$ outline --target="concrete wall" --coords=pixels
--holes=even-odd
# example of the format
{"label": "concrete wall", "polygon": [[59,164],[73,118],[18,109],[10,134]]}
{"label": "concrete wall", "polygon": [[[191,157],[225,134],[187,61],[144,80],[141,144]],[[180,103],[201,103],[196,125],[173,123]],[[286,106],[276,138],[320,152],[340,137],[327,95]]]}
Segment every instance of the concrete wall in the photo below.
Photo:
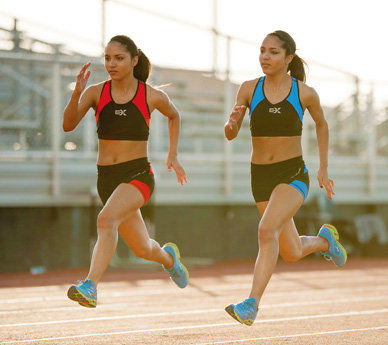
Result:
{"label": "concrete wall", "polygon": [[[86,207],[71,207],[29,208],[0,208],[0,272],[27,271],[36,266],[43,266],[48,270],[67,267],[85,267],[89,266],[94,237],[96,233],[95,226],[99,207],[94,210]],[[255,258],[258,250],[257,237],[257,227],[260,217],[254,203],[250,206],[227,205],[221,206],[209,205],[161,206],[153,207],[152,204],[143,208],[143,216],[154,224],[155,234],[151,235],[161,244],[171,241],[179,245],[183,257],[189,258],[212,259],[216,261],[235,259]],[[384,217],[385,224],[388,224],[388,205],[340,205],[338,209],[338,217],[331,221],[339,226],[343,242],[352,256],[388,256],[388,247],[372,242],[361,247],[357,244],[353,222],[355,216],[367,213],[378,213]],[[321,223],[312,212],[311,205],[302,207],[295,218],[300,234],[308,234],[315,235]],[[118,251],[125,252],[126,246],[120,241]]]}

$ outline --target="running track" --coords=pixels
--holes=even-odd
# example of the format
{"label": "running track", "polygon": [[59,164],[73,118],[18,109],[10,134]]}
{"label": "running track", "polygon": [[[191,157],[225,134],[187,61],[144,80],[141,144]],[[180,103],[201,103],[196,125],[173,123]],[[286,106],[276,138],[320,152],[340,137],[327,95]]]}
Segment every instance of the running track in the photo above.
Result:
{"label": "running track", "polygon": [[331,263],[315,259],[289,265],[280,261],[273,277],[262,300],[258,318],[252,327],[239,324],[223,311],[226,304],[240,302],[249,293],[253,261],[216,264],[210,267],[192,268],[190,284],[186,289],[180,290],[168,279],[162,270],[152,271],[108,270],[99,286],[98,307],[94,309],[83,308],[68,299],[66,293],[68,285],[85,276],[87,269],[54,271],[37,276],[26,274],[0,274],[0,344],[132,344],[151,345],[196,344],[200,345],[221,344],[295,344],[302,345],[347,344],[351,345],[372,344],[388,344],[388,260],[350,259],[346,266],[339,270]]}

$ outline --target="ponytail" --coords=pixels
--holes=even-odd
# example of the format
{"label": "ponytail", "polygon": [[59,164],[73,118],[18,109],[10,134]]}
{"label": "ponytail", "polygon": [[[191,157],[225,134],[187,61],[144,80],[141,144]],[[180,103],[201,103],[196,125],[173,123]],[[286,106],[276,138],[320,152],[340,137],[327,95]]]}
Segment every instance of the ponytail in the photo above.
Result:
{"label": "ponytail", "polygon": [[306,80],[306,77],[305,66],[307,66],[306,62],[296,54],[295,54],[291,62],[288,66],[288,71],[290,71],[290,75],[303,82],[307,81]]}
{"label": "ponytail", "polygon": [[151,64],[148,58],[143,52],[141,49],[138,49],[138,62],[134,69],[134,74],[135,78],[140,80],[144,82],[147,80],[150,74],[151,68]]}
{"label": "ponytail", "polygon": [[150,74],[151,68],[151,64],[147,56],[143,52],[142,50],[138,48],[132,39],[127,36],[123,35],[118,35],[111,38],[109,42],[117,42],[125,46],[127,50],[130,54],[132,58],[138,55],[138,62],[134,69],[134,77],[139,80],[146,82]]}
{"label": "ponytail", "polygon": [[295,78],[304,82],[306,81],[306,77],[305,66],[307,67],[307,63],[301,58],[296,54],[296,44],[294,40],[286,31],[277,30],[267,35],[268,36],[274,36],[283,41],[283,47],[286,51],[286,56],[291,55],[294,57],[288,66],[287,71],[289,71],[291,76],[295,77]]}

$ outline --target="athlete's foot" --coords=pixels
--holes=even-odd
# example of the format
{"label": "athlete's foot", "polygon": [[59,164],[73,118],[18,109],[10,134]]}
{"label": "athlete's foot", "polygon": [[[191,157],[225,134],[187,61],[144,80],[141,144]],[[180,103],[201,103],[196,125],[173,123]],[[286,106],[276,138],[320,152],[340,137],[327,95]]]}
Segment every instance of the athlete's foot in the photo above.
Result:
{"label": "athlete's foot", "polygon": [[321,253],[327,261],[333,261],[336,266],[341,267],[346,263],[347,259],[347,255],[346,251],[343,246],[339,242],[339,235],[337,229],[332,225],[328,224],[324,224],[319,231],[318,236],[326,239],[329,243],[329,250],[326,252],[321,252]]}
{"label": "athlete's foot", "polygon": [[178,247],[173,243],[167,243],[161,248],[170,254],[173,258],[174,262],[172,268],[168,269],[163,266],[164,270],[170,274],[170,277],[179,288],[185,288],[188,284],[189,274],[186,268],[180,261],[180,255]]}
{"label": "athlete's foot", "polygon": [[76,301],[82,306],[90,308],[95,308],[97,303],[97,291],[92,281],[88,279],[84,281],[80,280],[76,282],[81,285],[71,285],[69,289],[67,294],[69,299]]}
{"label": "athlete's foot", "polygon": [[235,305],[233,304],[228,305],[225,309],[227,313],[239,322],[246,325],[251,326],[256,318],[258,311],[258,301],[253,298],[248,298],[242,302]]}

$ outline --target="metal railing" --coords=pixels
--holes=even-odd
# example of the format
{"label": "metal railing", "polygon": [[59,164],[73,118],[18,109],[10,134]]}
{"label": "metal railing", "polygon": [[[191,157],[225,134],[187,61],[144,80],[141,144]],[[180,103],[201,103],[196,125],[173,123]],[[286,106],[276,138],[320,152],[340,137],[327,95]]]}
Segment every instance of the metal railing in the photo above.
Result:
{"label": "metal railing", "polygon": [[[63,205],[90,204],[90,192],[95,190],[96,171],[95,166],[97,142],[93,112],[89,112],[74,132],[62,133],[62,112],[69,98],[78,72],[82,65],[88,61],[92,62],[90,84],[106,79],[107,75],[99,57],[87,57],[72,53],[66,56],[64,46],[34,40],[16,30],[16,21],[14,30],[5,30],[8,40],[14,40],[12,49],[0,51],[0,205],[6,206],[17,205],[58,204]],[[198,27],[224,42],[226,60],[223,72],[217,66],[217,50],[213,51],[213,67],[211,71],[196,71],[162,68],[154,66],[150,82],[155,85],[172,84],[165,90],[181,112],[182,126],[180,145],[180,157],[189,177],[189,184],[183,187],[177,185],[174,174],[167,173],[164,164],[168,148],[168,132],[166,119],[157,112],[153,113],[151,122],[150,157],[157,177],[156,203],[252,203],[249,183],[249,163],[251,147],[248,120],[244,122],[238,138],[231,143],[224,139],[223,126],[233,105],[238,85],[232,82],[241,71],[232,70],[230,64],[232,45],[236,43],[252,46],[256,43],[220,34],[215,23],[213,28]],[[375,109],[373,93],[365,94],[360,92],[362,82],[355,76],[347,74],[344,78],[353,92],[335,106],[325,107],[325,112],[330,128],[330,175],[336,182],[336,201],[347,203],[360,202],[388,202],[388,169],[387,108]],[[314,171],[318,166],[318,156],[314,124],[306,112],[303,139],[304,157],[311,171],[311,194],[319,192],[314,181]],[[47,46],[48,54],[24,50],[33,48],[36,42]],[[117,4],[126,5],[116,0],[108,0]],[[178,25],[192,25],[180,21]]]}

